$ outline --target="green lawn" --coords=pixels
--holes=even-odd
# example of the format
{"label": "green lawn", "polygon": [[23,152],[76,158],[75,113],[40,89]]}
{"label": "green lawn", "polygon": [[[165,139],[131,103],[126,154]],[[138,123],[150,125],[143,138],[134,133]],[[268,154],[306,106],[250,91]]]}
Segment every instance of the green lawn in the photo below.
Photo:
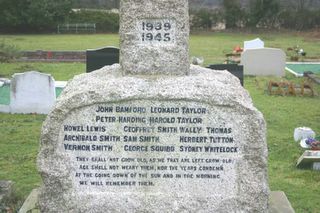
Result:
{"label": "green lawn", "polygon": [[46,116],[40,115],[13,115],[0,113],[0,180],[10,180],[14,181],[17,195],[20,205],[33,188],[40,186],[41,180],[37,172],[36,163],[36,159],[39,146],[40,128]]}
{"label": "green lawn", "polygon": [[[317,58],[320,62],[320,38],[310,37],[295,33],[279,33],[275,32],[271,33],[256,34],[242,33],[235,33],[209,32],[211,33],[191,34],[190,41],[190,56],[204,57],[204,65],[216,63],[223,63],[226,59],[225,54],[231,52],[236,45],[243,46],[243,41],[253,39],[259,37],[265,41],[265,46],[268,47],[280,48],[287,52],[287,56],[288,60],[291,53],[286,51],[288,47],[292,47],[298,45],[306,51],[308,57]],[[5,41],[6,43],[15,45],[21,50],[83,50],[103,47],[104,46],[119,46],[119,38],[117,34],[99,34],[57,35],[53,34],[51,35],[0,35],[0,41]],[[85,72],[85,65],[82,63],[2,63],[0,66],[0,77],[5,77],[9,78],[16,72],[20,72],[34,70],[51,73],[56,80],[69,80],[73,75]]]}
{"label": "green lawn", "polygon": [[308,39],[296,34],[290,33],[271,33],[259,34],[237,33],[208,33],[198,35],[196,34],[191,36],[190,41],[190,52],[192,56],[202,56],[205,60],[205,64],[220,63],[225,60],[225,54],[231,52],[234,47],[238,45],[243,47],[243,41],[248,40],[254,39],[258,37],[265,42],[265,47],[279,48],[286,52],[288,60],[291,53],[286,51],[288,47],[292,47],[298,45],[302,48],[307,52],[308,57],[318,58],[320,62],[320,38],[316,39],[316,40],[312,38]]}
{"label": "green lawn", "polygon": [[[305,126],[311,127],[320,136],[320,98],[302,97],[294,97],[270,96],[265,94],[265,86],[269,78],[248,78],[245,79],[246,87],[249,91],[253,99],[255,106],[263,113],[267,123],[267,137],[269,153],[269,185],[272,190],[281,190],[285,192],[297,213],[312,212],[319,212],[319,207],[316,203],[320,198],[320,171],[300,170],[296,169],[295,164],[297,160],[303,152],[298,143],[293,141],[293,132],[296,127]],[[260,87],[257,86],[257,80]],[[319,90],[319,86],[316,88]]]}
{"label": "green lawn", "polygon": [[[265,93],[266,85],[270,77],[245,77],[245,87],[250,93],[257,108],[263,113],[267,123],[267,134],[269,153],[269,183],[271,190],[281,190],[285,192],[297,213],[309,212],[314,213],[319,212],[318,202],[320,198],[320,171],[300,170],[296,169],[295,162],[304,151],[293,139],[294,128],[301,126],[311,127],[319,136],[320,132],[320,97],[304,97],[270,96]],[[38,150],[39,138],[41,125],[46,116],[39,115],[20,115],[0,114],[0,179],[10,179],[16,183],[17,192],[20,197],[26,197],[31,190],[40,185],[40,178],[37,172],[35,163]],[[299,44],[310,56],[320,58],[320,40],[302,37],[291,33],[272,33],[267,35],[249,34],[240,33],[236,34],[228,33],[207,33],[203,34],[192,35],[190,41],[191,55],[205,57],[206,64],[225,61],[224,54],[232,50],[235,45],[241,45],[242,41],[259,37],[265,41],[266,46],[275,47],[286,49],[287,47]],[[79,50],[110,45],[117,46],[118,40],[117,35],[42,35],[36,36],[32,35],[10,36],[4,35],[0,37],[17,45],[24,50],[48,49]],[[56,80],[67,80],[76,74],[83,73],[86,65],[79,63],[5,63],[0,65],[0,75],[10,77],[13,73],[29,70],[39,70],[53,75]],[[271,78],[277,80],[291,80],[297,82],[302,81],[289,74],[284,78]],[[320,95],[320,86],[318,85],[316,89]]]}
{"label": "green lawn", "polygon": [[[197,33],[191,34],[190,41],[190,56],[202,56],[205,60],[205,64],[218,63],[225,61],[225,54],[231,52],[236,45],[243,46],[243,41],[253,39],[259,37],[265,42],[265,47],[282,48],[285,52],[288,47],[292,47],[298,45],[306,51],[308,57],[317,58],[320,60],[320,38],[316,38],[307,36],[301,36],[301,34],[287,32],[283,33],[275,32],[258,34],[240,33],[209,32],[211,33]],[[104,46],[114,46],[119,47],[119,38],[117,34],[97,34],[59,35],[54,34],[50,35],[0,35],[0,41],[4,40],[6,42],[15,45],[22,50],[83,50],[103,47]]]}
{"label": "green lawn", "polygon": [[60,81],[66,81],[71,79],[75,75],[82,74],[80,73],[85,73],[86,68],[84,63],[36,63],[38,62],[32,63],[27,63],[4,63],[0,64],[0,78],[2,77],[11,78],[11,76],[15,73],[30,71],[37,71],[51,74],[53,76],[55,80]]}
{"label": "green lawn", "polygon": [[117,34],[56,34],[52,34],[50,35],[0,35],[0,41],[3,40],[8,43],[15,45],[22,50],[83,50],[103,47],[104,46],[114,46],[119,47],[119,38]]}

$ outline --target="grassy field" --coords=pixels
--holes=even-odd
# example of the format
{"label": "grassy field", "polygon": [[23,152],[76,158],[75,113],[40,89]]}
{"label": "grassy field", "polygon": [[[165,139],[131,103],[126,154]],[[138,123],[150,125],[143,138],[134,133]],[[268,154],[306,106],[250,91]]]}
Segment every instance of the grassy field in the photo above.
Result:
{"label": "grassy field", "polygon": [[119,36],[116,34],[78,34],[74,35],[56,34],[50,35],[0,35],[0,41],[3,40],[8,43],[16,45],[19,49],[24,50],[83,50],[102,47],[105,46],[112,46],[119,47]]}
{"label": "grassy field", "polygon": [[[271,190],[281,190],[285,192],[297,213],[309,212],[313,213],[320,212],[318,205],[320,198],[320,172],[307,170],[297,170],[294,163],[303,152],[303,150],[293,139],[294,128],[301,126],[310,126],[319,136],[320,132],[320,97],[309,97],[269,96],[266,92],[266,84],[270,79],[279,80],[291,80],[298,83],[303,79],[297,79],[288,73],[285,78],[253,77],[245,77],[245,87],[250,93],[256,107],[263,113],[267,123],[267,134],[269,153],[269,183]],[[17,193],[21,200],[26,197],[31,190],[42,183],[37,172],[35,164],[39,141],[40,129],[45,116],[39,115],[18,115],[0,114],[0,179],[10,179],[16,183]],[[206,64],[225,61],[224,54],[231,51],[235,45],[241,45],[243,41],[259,37],[265,41],[265,45],[269,47],[276,47],[284,49],[298,44],[305,49],[309,56],[320,58],[320,39],[291,33],[273,33],[265,35],[241,33],[237,34],[227,33],[207,33],[192,35],[190,41],[191,55],[204,57]],[[0,35],[0,41],[2,37],[7,42],[14,43],[23,50],[49,49],[54,50],[81,50],[109,45],[118,46],[118,35],[38,35]],[[77,74],[85,72],[85,65],[80,63],[5,63],[0,65],[0,76],[9,77],[14,73],[29,70],[37,70],[52,74],[56,80],[68,80]],[[320,85],[315,87],[320,95]]]}
{"label": "grassy field", "polygon": [[[299,33],[280,33],[276,32],[259,34],[237,33],[207,32],[209,33],[200,33],[192,34],[190,38],[190,56],[204,57],[204,65],[224,62],[226,59],[225,54],[232,52],[233,48],[238,45],[243,46],[243,41],[253,39],[259,37],[265,41],[265,46],[283,49],[287,54],[288,61],[292,53],[287,51],[288,47],[298,46],[306,51],[309,58],[320,60],[320,33],[307,33],[303,34]],[[105,46],[119,46],[119,38],[117,34],[63,35],[53,35],[0,35],[0,40],[16,46],[21,50],[82,50],[98,48]],[[34,70],[51,73],[56,80],[69,80],[73,75],[85,72],[85,65],[82,63],[2,63],[0,66],[0,77],[5,77],[10,78],[14,73],[19,72]]]}
{"label": "grassy field", "polygon": [[36,71],[45,73],[49,73],[53,76],[55,80],[62,81],[66,81],[72,79],[74,75],[79,75],[77,74],[85,73],[86,68],[84,63],[31,63],[26,62],[28,63],[4,63],[0,64],[0,78],[2,77],[11,78],[11,76],[15,73],[30,71]]}
{"label": "grassy field", "polygon": [[40,129],[45,117],[44,115],[13,115],[0,113],[0,180],[11,180],[15,182],[15,186],[18,199],[18,205],[20,205],[33,188],[40,186],[41,180],[37,172],[36,163],[36,159],[39,146]]}
{"label": "grassy field", "polygon": [[[311,212],[313,213],[320,212],[318,205],[314,203],[320,199],[320,171],[300,170],[295,167],[295,163],[304,150],[293,139],[293,132],[296,127],[305,126],[311,127],[319,136],[320,132],[320,101],[319,97],[314,98],[308,97],[294,97],[270,96],[265,93],[265,86],[269,78],[245,78],[246,89],[248,89],[253,99],[254,105],[263,113],[267,123],[267,136],[269,155],[269,185],[272,190],[281,190],[285,192],[297,213]],[[286,76],[290,79],[293,76]]]}
{"label": "grassy field", "polygon": [[[288,47],[298,46],[306,51],[308,57],[320,59],[320,34],[305,34],[288,32],[282,33],[277,32],[257,34],[241,33],[207,32],[209,33],[193,34],[190,38],[190,56],[202,56],[205,60],[205,64],[220,63],[225,60],[225,54],[231,52],[236,45],[243,46],[243,41],[253,39],[259,37],[265,42],[265,47],[282,48],[285,52]],[[0,41],[16,45],[20,50],[82,50],[98,48],[105,46],[114,46],[119,47],[119,38],[117,34],[101,34],[79,35],[57,35],[53,34],[51,35],[0,35]],[[290,54],[288,51],[288,57]]]}

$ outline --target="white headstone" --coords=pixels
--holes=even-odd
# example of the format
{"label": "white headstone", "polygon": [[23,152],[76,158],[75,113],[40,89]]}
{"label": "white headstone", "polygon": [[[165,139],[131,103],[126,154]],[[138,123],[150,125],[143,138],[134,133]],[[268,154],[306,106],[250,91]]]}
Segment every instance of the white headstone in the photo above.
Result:
{"label": "white headstone", "polygon": [[41,73],[34,71],[22,73],[17,73],[13,75],[13,79],[11,80],[10,91],[10,113],[32,113],[47,114],[52,108],[55,103],[56,97],[54,80],[51,75]]}
{"label": "white headstone", "polygon": [[263,76],[284,76],[285,74],[285,67],[286,55],[283,50],[279,49],[271,48],[264,48],[260,49],[249,49],[244,51],[241,55],[241,63],[244,67],[244,74],[246,75]]}
{"label": "white headstone", "polygon": [[[179,35],[180,31],[187,32],[187,0],[167,0],[157,1],[125,0],[121,2],[122,22],[129,31],[121,31],[122,45],[130,44],[122,50],[122,57],[130,53],[141,55],[136,58],[122,58],[122,65],[116,64],[88,74],[76,76],[66,87],[60,96],[57,104],[44,123],[42,131],[40,152],[38,158],[38,165],[44,184],[41,191],[39,204],[42,212],[161,212],[268,212],[267,154],[265,122],[261,113],[253,106],[251,98],[235,76],[227,72],[218,72],[197,66],[186,64],[177,65],[174,59],[184,60],[187,51],[183,52],[187,45],[178,52],[170,53],[171,46],[185,42],[186,38]],[[155,26],[171,26],[169,35],[174,39],[174,44],[168,44],[163,41],[146,41],[131,39],[144,35],[140,28],[142,23]],[[130,47],[140,50],[135,52]],[[141,57],[147,51],[148,55]]]}
{"label": "white headstone", "polygon": [[264,43],[260,38],[256,38],[256,39],[248,41],[244,41],[244,50],[251,49],[255,49],[264,48]]}

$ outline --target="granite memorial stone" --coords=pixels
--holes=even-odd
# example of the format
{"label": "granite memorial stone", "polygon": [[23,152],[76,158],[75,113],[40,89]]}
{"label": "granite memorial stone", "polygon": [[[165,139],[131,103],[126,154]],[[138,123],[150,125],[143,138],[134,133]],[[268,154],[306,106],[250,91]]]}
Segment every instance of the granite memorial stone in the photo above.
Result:
{"label": "granite memorial stone", "polygon": [[9,200],[10,202],[12,195],[13,197],[14,191],[14,183],[12,181],[6,180],[0,180],[0,212],[4,211],[5,210],[1,208],[6,206],[4,205],[7,204]]}
{"label": "granite memorial stone", "polygon": [[122,67],[122,72],[126,74],[175,74],[185,75],[189,73],[189,47],[188,43],[189,35],[189,27],[188,4],[186,0],[167,0],[163,1],[153,0],[148,1],[128,0],[122,0],[120,3],[120,63]]}
{"label": "granite memorial stone", "polygon": [[[188,1],[151,1],[145,2],[140,0],[128,1],[123,0],[121,4],[121,62],[90,73],[77,76],[69,83],[60,96],[54,109],[48,116],[43,125],[38,165],[44,183],[39,198],[39,205],[42,212],[268,212],[267,154],[265,122],[261,113],[255,109],[248,93],[241,85],[236,77],[227,72],[220,72],[188,64],[187,60],[188,8]],[[154,40],[143,41],[143,22],[146,26],[169,26],[170,41]],[[150,33],[154,36],[160,33],[165,40],[167,31],[163,28],[158,32],[156,28]],[[169,52],[176,49],[180,51]]]}
{"label": "granite memorial stone", "polygon": [[243,71],[243,67],[242,65],[234,64],[211,64],[213,65],[209,65],[207,68],[215,70],[226,70],[234,75],[239,79],[242,86],[243,86],[244,82]]}

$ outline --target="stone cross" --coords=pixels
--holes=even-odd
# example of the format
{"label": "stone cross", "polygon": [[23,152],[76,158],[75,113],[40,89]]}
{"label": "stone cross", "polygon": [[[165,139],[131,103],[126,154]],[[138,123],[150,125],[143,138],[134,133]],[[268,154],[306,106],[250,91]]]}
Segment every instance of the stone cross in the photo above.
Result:
{"label": "stone cross", "polygon": [[189,47],[188,43],[189,35],[189,27],[188,4],[188,0],[150,0],[146,1],[138,0],[122,0],[120,4],[120,63],[125,74],[152,74],[157,75],[161,74],[180,75],[184,75],[189,73]]}

